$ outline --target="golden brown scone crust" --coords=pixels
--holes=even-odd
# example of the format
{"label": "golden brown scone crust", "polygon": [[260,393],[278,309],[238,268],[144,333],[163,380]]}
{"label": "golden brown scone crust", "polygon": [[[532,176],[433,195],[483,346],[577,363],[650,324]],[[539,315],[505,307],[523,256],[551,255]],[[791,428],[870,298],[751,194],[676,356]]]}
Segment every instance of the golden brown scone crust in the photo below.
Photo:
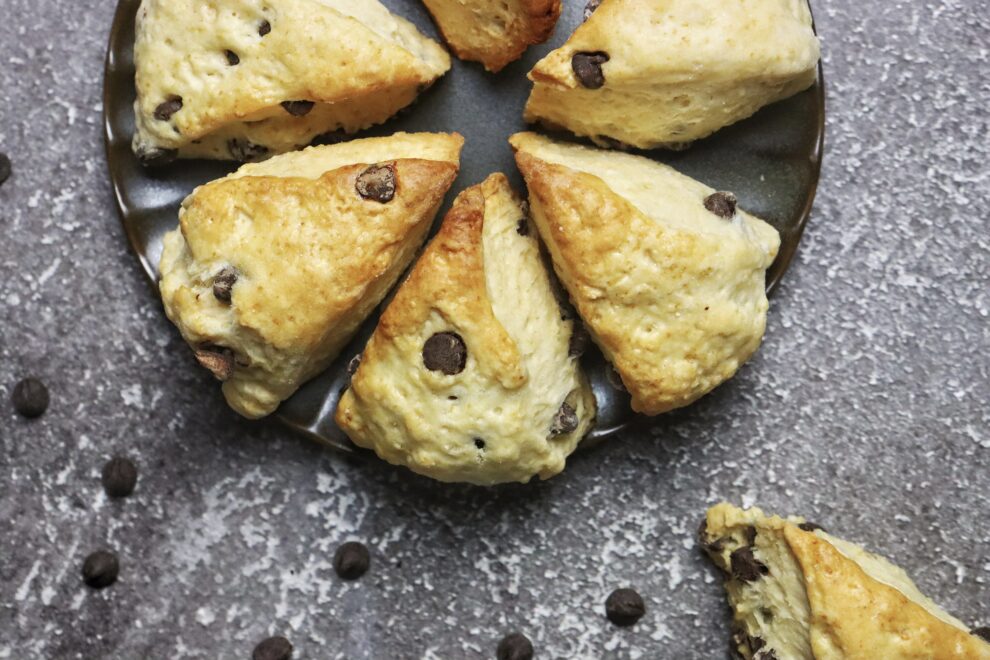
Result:
{"label": "golden brown scone crust", "polygon": [[508,64],[520,58],[525,50],[531,45],[542,43],[550,37],[560,15],[561,0],[507,0],[503,2],[494,2],[490,0],[423,0],[433,16],[445,40],[460,59],[481,62],[489,72],[498,72]]}
{"label": "golden brown scone crust", "polygon": [[[759,346],[764,332],[768,305],[764,288],[764,273],[776,255],[780,240],[773,227],[739,210],[731,221],[711,215],[703,206],[706,196],[716,191],[667,167],[641,157],[557,143],[528,132],[511,137],[517,162],[529,189],[534,221],[549,249],[557,273],[596,342],[621,375],[635,410],[652,416],[688,404],[731,377]],[[637,202],[618,193],[616,186],[625,186]]]}
{"label": "golden brown scone crust", "polygon": [[[462,192],[424,253],[383,314],[362,355],[359,366],[337,409],[336,421],[357,445],[374,449],[383,459],[443,481],[458,481],[486,485],[555,475],[590,427],[595,415],[594,397],[575,357],[568,354],[573,322],[563,320],[533,234],[518,229],[529,226],[519,200],[502,174],[493,174],[484,182]],[[439,333],[457,333],[467,352],[462,368],[451,373],[426,367],[424,344]],[[561,433],[551,433],[555,417],[565,403],[571,407],[573,427]]]}
{"label": "golden brown scone crust", "polygon": [[[303,382],[320,372],[331,362],[407,266],[421,244],[445,194],[457,174],[461,136],[402,134],[367,141],[369,155],[416,153],[440,142],[449,155],[447,161],[400,157],[385,163],[395,168],[395,198],[384,204],[357,193],[357,180],[373,162],[342,165],[334,155],[336,147],[320,147],[275,158],[263,164],[267,174],[243,176],[236,174],[197,188],[182,204],[179,229],[166,236],[160,289],[167,314],[193,349],[215,353],[217,347],[231,351],[235,360],[226,374],[205,363],[224,382],[223,391],[230,406],[251,419],[269,414]],[[215,279],[226,268],[237,273],[226,303],[214,294]],[[313,162],[321,160],[334,168],[317,175]],[[352,153],[359,144],[350,142],[341,149]]]}

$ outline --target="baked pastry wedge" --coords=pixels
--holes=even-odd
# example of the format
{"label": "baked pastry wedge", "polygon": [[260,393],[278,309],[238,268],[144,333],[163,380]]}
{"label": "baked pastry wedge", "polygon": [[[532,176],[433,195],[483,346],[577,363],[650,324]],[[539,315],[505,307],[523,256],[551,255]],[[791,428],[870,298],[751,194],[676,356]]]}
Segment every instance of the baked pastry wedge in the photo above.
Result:
{"label": "baked pastry wedge", "polygon": [[700,533],[701,547],[726,575],[726,588],[734,616],[733,649],[745,660],[977,660],[990,658],[990,645],[923,595],[902,569],[854,544],[835,537],[801,518],[768,516],[758,509],[741,510],[723,502],[709,509]]}
{"label": "baked pastry wedge", "polygon": [[381,123],[412,102],[421,91],[450,69],[450,57],[440,45],[421,34],[411,23],[390,13],[378,0],[143,0],[137,14],[135,46],[136,87],[134,151],[145,164],[164,163],[176,157],[251,161],[304,147],[319,135],[332,132],[350,133]]}
{"label": "baked pastry wedge", "polygon": [[654,415],[691,403],[733,375],[761,344],[766,319],[765,271],[774,260],[780,241],[775,228],[737,208],[734,195],[716,191],[666,166],[639,156],[555,142],[532,133],[519,133],[510,138],[518,165],[528,185],[533,219],[551,255],[555,269],[591,335],[618,372],[637,412]]}
{"label": "baked pastry wedge", "polygon": [[499,2],[488,0],[422,0],[432,14],[447,43],[460,59],[481,62],[489,72],[498,72],[508,64],[520,58],[525,50],[531,45],[542,43],[551,35],[560,15],[561,0],[506,0]]}
{"label": "baked pastry wedge", "polygon": [[572,321],[564,319],[523,206],[500,173],[460,193],[443,224],[385,310],[342,397],[336,413],[336,422],[357,445],[372,449],[385,460],[438,480],[485,485],[550,477],[562,471],[566,459],[590,428],[595,415],[595,399],[570,343],[574,329]]}
{"label": "baked pastry wedge", "polygon": [[819,49],[807,0],[603,0],[563,46],[546,55],[528,75],[535,84],[525,110],[525,120],[563,128],[609,147],[617,142],[639,148],[681,147],[751,115],[764,106],[811,87],[816,78]]}
{"label": "baked pastry wedge", "polygon": [[384,138],[373,138],[307,149],[244,166],[231,175],[195,189],[181,205],[178,229],[166,235],[160,265],[160,289],[166,313],[195,352],[197,360],[223,382],[223,392],[230,406],[245,417],[258,418],[271,413],[304,382],[327,367],[407,267],[421,245],[441,203],[458,172],[462,138],[456,134],[399,134]]}

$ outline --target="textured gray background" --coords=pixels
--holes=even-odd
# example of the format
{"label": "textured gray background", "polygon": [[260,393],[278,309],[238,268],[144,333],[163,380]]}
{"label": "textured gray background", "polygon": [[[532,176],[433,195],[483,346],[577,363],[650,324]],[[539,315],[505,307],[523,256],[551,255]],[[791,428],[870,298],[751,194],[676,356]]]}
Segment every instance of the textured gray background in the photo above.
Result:
{"label": "textured gray background", "polygon": [[[724,658],[727,615],[718,581],[691,546],[702,509],[721,498],[810,516],[831,530],[889,554],[943,605],[969,623],[990,622],[990,550],[986,530],[990,458],[990,301],[987,47],[990,19],[977,0],[871,3],[823,0],[815,6],[825,49],[829,110],[827,152],[817,209],[797,260],[772,304],[769,332],[762,351],[740,376],[697,405],[573,458],[567,472],[550,482],[488,490],[440,486],[388,466],[338,456],[271,424],[244,423],[226,409],[214,383],[191,363],[129,252],[112,205],[102,154],[100,82],[104,46],[113,8],[111,1],[0,0],[0,146],[14,161],[15,174],[0,193],[0,658],[243,658],[268,633],[286,634],[302,658],[491,658],[496,640],[511,628],[524,630],[545,658]],[[141,470],[137,493],[123,503],[106,500],[97,477],[104,459],[119,451],[134,457]],[[619,585],[635,585],[647,599],[649,614],[632,630],[615,629],[601,615],[605,595]],[[54,402],[45,418],[31,422],[17,418],[8,400],[13,383],[31,373],[50,383]],[[339,541],[362,538],[373,548],[373,569],[358,583],[344,584],[334,577],[329,558]],[[121,553],[121,581],[98,593],[81,586],[81,558],[101,546]]]}

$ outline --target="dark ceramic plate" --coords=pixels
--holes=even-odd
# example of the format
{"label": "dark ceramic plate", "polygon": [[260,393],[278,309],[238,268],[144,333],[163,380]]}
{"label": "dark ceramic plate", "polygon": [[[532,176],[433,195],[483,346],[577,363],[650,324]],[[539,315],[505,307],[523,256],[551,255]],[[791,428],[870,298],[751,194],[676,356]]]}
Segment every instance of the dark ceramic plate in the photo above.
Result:
{"label": "dark ceramic plate", "polygon": [[[772,291],[785,273],[796,250],[811,209],[821,165],[824,128],[824,93],[820,69],[818,84],[803,93],[766,108],[752,118],[725,129],[682,152],[654,151],[645,155],[667,163],[717,189],[735,191],[742,207],[770,222],[779,230],[782,240],[780,254],[767,275],[767,291]],[[581,21],[583,0],[567,0],[552,42],[529,50],[524,58],[496,75],[488,74],[477,64],[454,61],[453,69],[418,100],[409,111],[365,135],[385,135],[397,131],[459,131],[466,139],[460,175],[447,198],[448,206],[456,192],[498,170],[507,173],[519,191],[524,189],[506,140],[509,135],[525,128],[521,113],[531,85],[525,75],[549,49],[560,45]],[[134,20],[139,0],[120,0],[110,34],[104,81],[105,135],[108,167],[125,232],[149,279],[156,281],[162,236],[176,225],[179,202],[196,186],[229,173],[237,164],[202,161],[181,161],[161,169],[145,170],[129,150],[134,123],[132,107],[135,95],[133,54]],[[276,413],[287,425],[348,452],[354,448],[332,420],[348,361],[360,351],[377,322],[373,317],[327,372],[306,384]],[[585,357],[600,408],[598,422],[589,440],[597,440],[617,432],[635,419],[625,396],[609,386],[602,357],[594,351]],[[415,22],[427,35],[438,36],[423,6],[412,0],[383,0],[393,11]]]}

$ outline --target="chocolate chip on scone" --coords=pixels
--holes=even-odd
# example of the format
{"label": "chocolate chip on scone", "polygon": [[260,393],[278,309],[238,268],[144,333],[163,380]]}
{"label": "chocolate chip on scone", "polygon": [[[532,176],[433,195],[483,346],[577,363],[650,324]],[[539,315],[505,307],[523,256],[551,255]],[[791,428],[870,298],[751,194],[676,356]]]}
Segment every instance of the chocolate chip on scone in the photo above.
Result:
{"label": "chocolate chip on scone", "polygon": [[610,60],[610,56],[604,52],[579,52],[572,55],[572,67],[574,74],[583,87],[590,89],[600,89],[606,83],[602,65]]}
{"label": "chocolate chip on scone", "polygon": [[168,121],[177,112],[183,108],[183,100],[181,96],[175,95],[171,95],[170,97],[155,107],[154,115],[155,119],[162,121]]}
{"label": "chocolate chip on scone", "polygon": [[303,117],[310,113],[315,106],[315,102],[306,100],[295,100],[293,101],[285,101],[281,103],[282,108],[291,115],[295,117]]}
{"label": "chocolate chip on scone", "polygon": [[705,198],[703,204],[706,209],[712,213],[724,219],[731,219],[736,215],[737,200],[734,194],[730,192],[715,192]]}
{"label": "chocolate chip on scone", "polygon": [[358,193],[362,198],[385,204],[393,200],[395,195],[397,186],[397,178],[394,163],[371,165],[357,177],[355,185]]}
{"label": "chocolate chip on scone", "polygon": [[460,373],[465,369],[467,358],[467,347],[460,335],[454,332],[445,331],[433,335],[424,343],[422,351],[423,363],[426,368],[431,371],[439,371],[447,375],[455,375]]}
{"label": "chocolate chip on scone", "polygon": [[229,304],[232,300],[232,289],[237,282],[239,275],[235,267],[227,266],[217,273],[213,280],[213,284],[212,289],[214,297],[221,302]]}

